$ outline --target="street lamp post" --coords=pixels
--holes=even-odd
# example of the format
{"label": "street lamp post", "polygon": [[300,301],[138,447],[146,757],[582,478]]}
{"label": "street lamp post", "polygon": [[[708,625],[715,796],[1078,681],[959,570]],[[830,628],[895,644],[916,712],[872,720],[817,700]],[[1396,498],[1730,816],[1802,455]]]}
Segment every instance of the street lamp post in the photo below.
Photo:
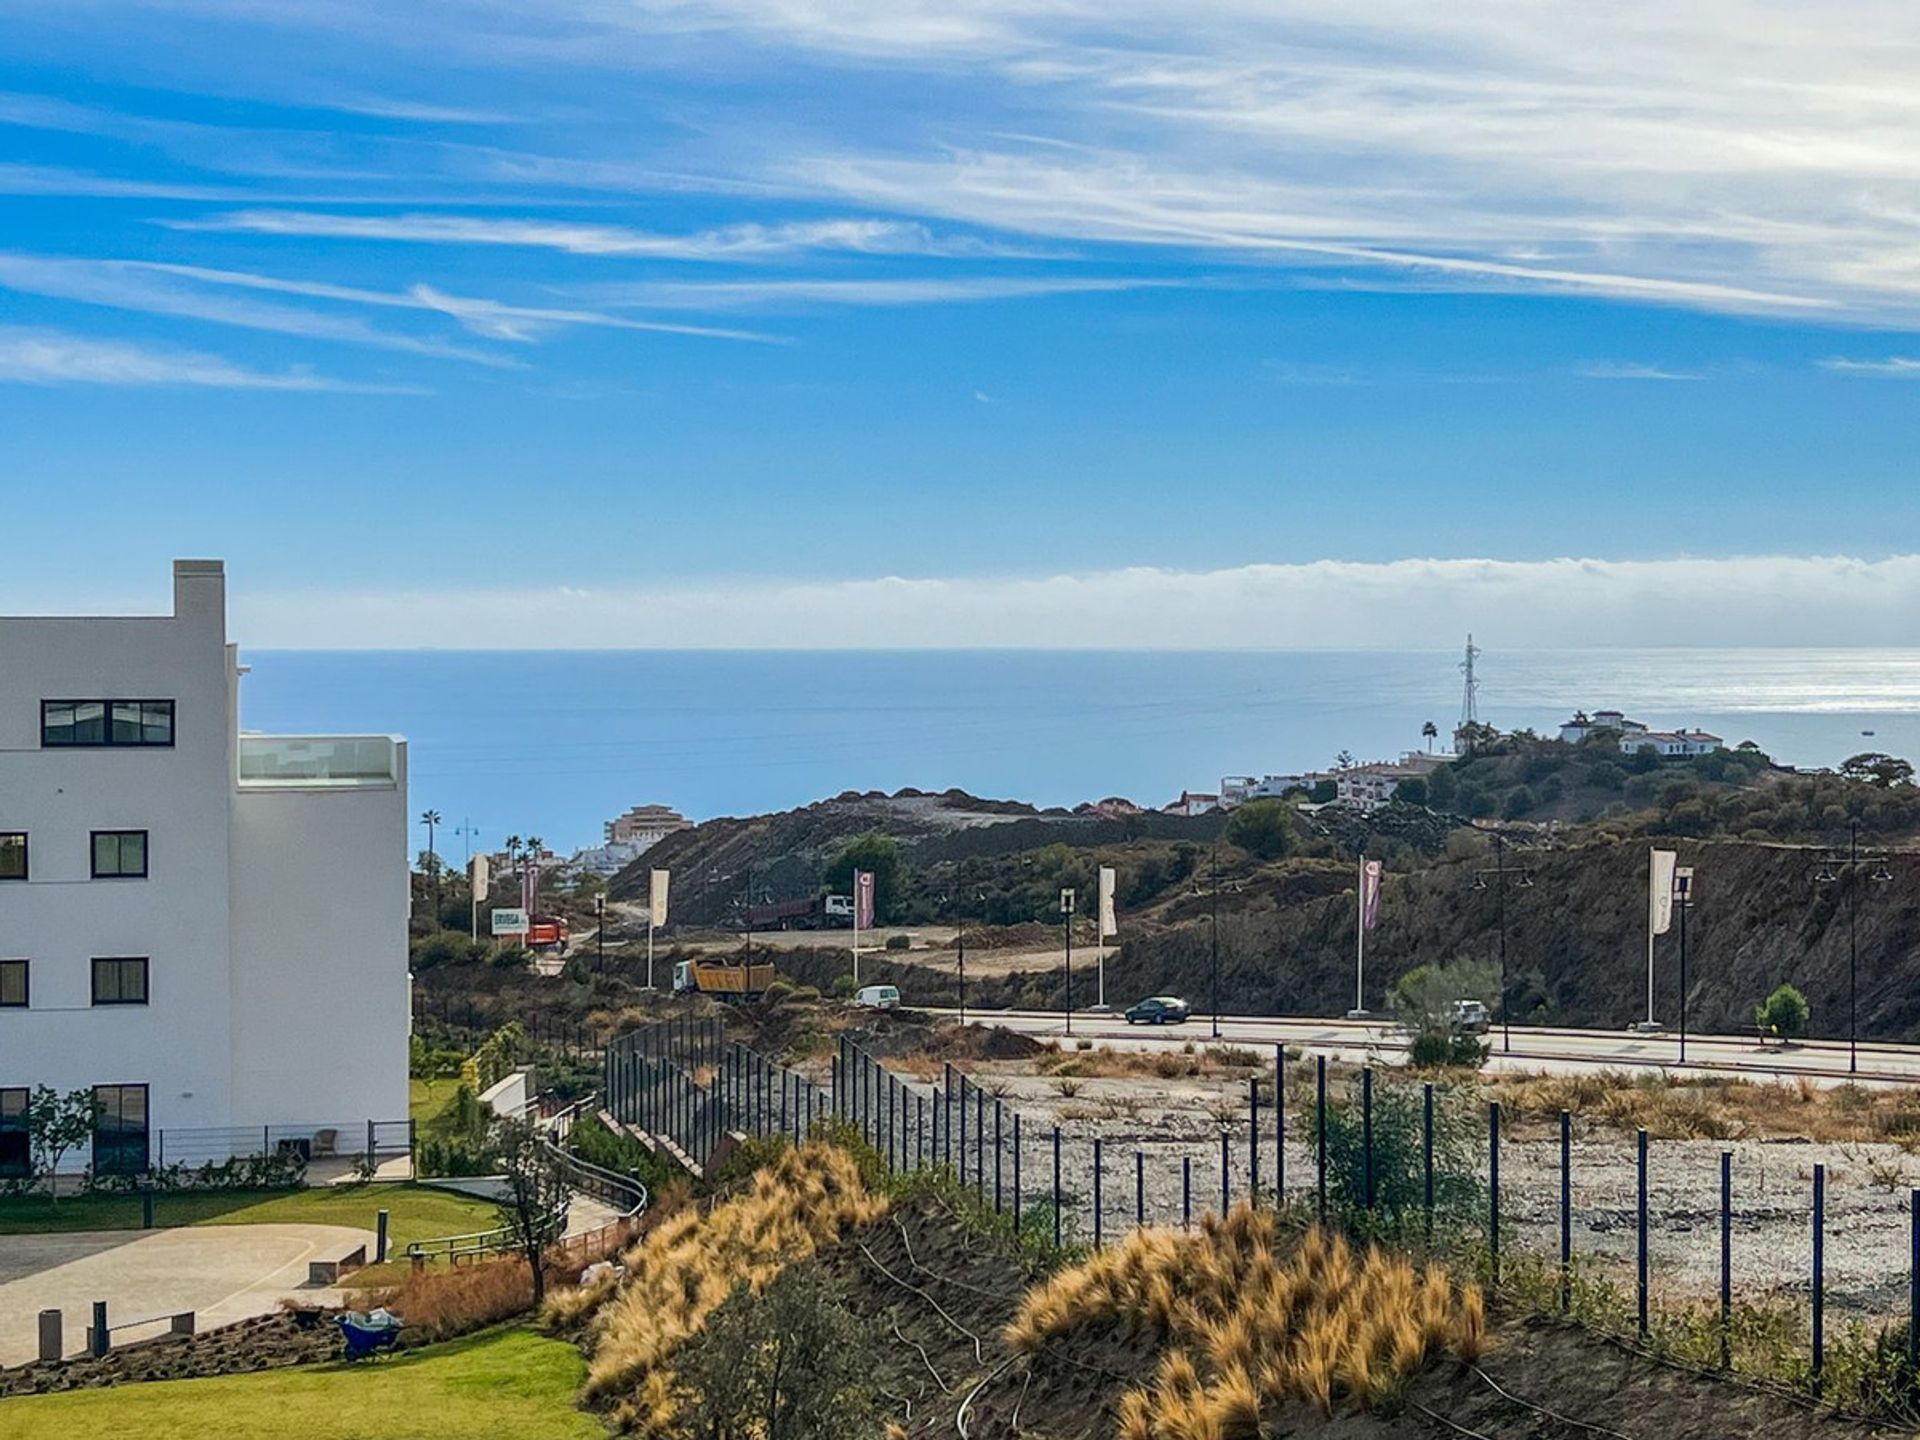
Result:
{"label": "street lamp post", "polygon": [[1676,867],[1673,885],[1674,904],[1679,913],[1680,981],[1678,1053],[1679,1062],[1685,1064],[1686,1052],[1689,979],[1688,974],[1688,913],[1693,904],[1693,885],[1694,871],[1692,867]]}
{"label": "street lamp post", "polygon": [[1830,851],[1824,856],[1815,877],[1816,883],[1837,883],[1843,873],[1847,880],[1849,957],[1849,1074],[1857,1073],[1858,1018],[1857,1013],[1858,969],[1857,925],[1859,869],[1870,860],[1875,867],[1867,878],[1876,883],[1890,883],[1892,876],[1886,865],[1884,852],[1872,851],[1865,855],[1861,853],[1858,841],[1859,821],[1849,820],[1849,837],[1846,855],[1842,858]]}
{"label": "street lamp post", "polygon": [[1507,880],[1509,875],[1517,876],[1516,888],[1530,888],[1532,884],[1531,869],[1509,866],[1505,858],[1505,838],[1503,832],[1493,829],[1492,834],[1496,855],[1496,865],[1476,871],[1474,889],[1487,890],[1486,876],[1495,876],[1499,941],[1500,987],[1499,1004],[1503,1035],[1502,1044],[1503,1053],[1511,1053],[1511,1039],[1509,1007],[1508,935],[1506,901]]}
{"label": "street lamp post", "polygon": [[604,940],[606,905],[606,897],[603,891],[594,896],[594,907],[596,918],[596,971],[604,971]]}
{"label": "street lamp post", "polygon": [[1071,888],[1063,888],[1060,893],[1060,908],[1062,916],[1065,946],[1065,1031],[1069,1036],[1072,1032],[1073,1003],[1072,988],[1072,919],[1075,907],[1075,891]]}
{"label": "street lamp post", "polygon": [[1219,873],[1217,853],[1218,843],[1216,839],[1210,850],[1211,911],[1210,915],[1211,947],[1211,1036],[1216,1039],[1220,1036],[1219,1021],[1220,1005],[1219,982],[1220,950],[1218,928]]}

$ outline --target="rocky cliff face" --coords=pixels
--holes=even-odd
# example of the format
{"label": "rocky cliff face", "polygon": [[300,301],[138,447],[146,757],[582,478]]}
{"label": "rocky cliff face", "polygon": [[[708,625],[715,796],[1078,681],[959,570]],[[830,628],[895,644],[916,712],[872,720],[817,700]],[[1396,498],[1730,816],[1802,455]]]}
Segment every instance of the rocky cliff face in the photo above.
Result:
{"label": "rocky cliff face", "polygon": [[[1776,985],[1789,981],[1808,995],[1814,1034],[1844,1037],[1848,1027],[1848,905],[1852,886],[1858,902],[1859,1024],[1862,1037],[1920,1041],[1920,859],[1891,861],[1892,881],[1815,882],[1819,851],[1751,844],[1677,842],[1681,863],[1695,866],[1699,899],[1688,920],[1688,1020],[1691,1028],[1737,1031],[1751,1024],[1753,1007]],[[1509,864],[1527,866],[1533,883],[1523,888],[1510,879],[1506,900],[1511,1003],[1514,1018],[1573,1025],[1621,1025],[1645,1014],[1647,853],[1646,843],[1616,843],[1531,855],[1509,852]],[[1258,895],[1238,895],[1220,923],[1222,1006],[1232,1011],[1338,1015],[1354,1002],[1354,914],[1351,888],[1338,895],[1273,906]],[[1367,1002],[1379,1008],[1388,985],[1412,966],[1466,955],[1498,958],[1497,891],[1473,888],[1485,856],[1388,879],[1377,928],[1368,936]],[[1197,919],[1128,938],[1108,963],[1108,993],[1119,998],[1172,990],[1204,1006],[1211,982],[1208,923]],[[1655,1009],[1670,1026],[1679,1015],[1679,937],[1677,928],[1657,941]],[[1003,984],[1002,998],[1038,991],[1057,999],[1058,977],[1028,977]]]}

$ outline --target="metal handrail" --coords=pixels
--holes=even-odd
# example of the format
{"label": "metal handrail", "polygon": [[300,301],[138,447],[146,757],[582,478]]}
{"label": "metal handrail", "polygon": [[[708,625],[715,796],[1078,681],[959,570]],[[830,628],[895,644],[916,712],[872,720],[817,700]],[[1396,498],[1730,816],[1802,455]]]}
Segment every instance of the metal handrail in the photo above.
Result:
{"label": "metal handrail", "polygon": [[[589,1163],[543,1137],[541,1144],[572,1174],[574,1191],[616,1208],[625,1207],[611,1222],[592,1233],[597,1236],[617,1225],[625,1225],[645,1210],[651,1200],[646,1186],[639,1180]],[[436,1257],[480,1256],[517,1248],[518,1238],[514,1227],[498,1227],[490,1230],[410,1242],[406,1252],[410,1262]],[[552,1233],[544,1243],[564,1240],[566,1210],[564,1206],[546,1218]],[[594,1103],[598,1096],[588,1095],[569,1108],[578,1111]]]}

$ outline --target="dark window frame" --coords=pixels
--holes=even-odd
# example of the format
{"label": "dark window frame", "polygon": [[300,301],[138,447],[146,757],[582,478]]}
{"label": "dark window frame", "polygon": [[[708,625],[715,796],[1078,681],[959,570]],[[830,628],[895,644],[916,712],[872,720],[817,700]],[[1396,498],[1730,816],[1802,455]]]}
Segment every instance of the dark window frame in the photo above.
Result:
{"label": "dark window frame", "polygon": [[[41,699],[41,747],[66,749],[129,748],[174,748],[177,728],[177,701],[170,698],[114,698],[81,697]],[[102,706],[101,739],[49,739],[48,711],[57,707],[75,708],[84,705]],[[140,738],[114,738],[114,708],[126,706],[149,707],[165,707],[167,715],[167,736],[163,741]],[[140,728],[146,725],[143,717]]]}
{"label": "dark window frame", "polygon": [[0,1009],[24,1009],[31,1008],[31,971],[30,960],[23,958],[5,957],[0,959],[0,974],[18,966],[21,977],[21,998],[17,1001],[11,1001],[4,998],[4,994],[0,994]]}
{"label": "dark window frame", "polygon": [[[90,1004],[95,1007],[130,1006],[145,1006],[150,1004],[151,995],[150,980],[150,957],[122,956],[97,956],[91,958],[90,973]],[[141,978],[140,999],[121,998],[101,999],[101,965],[127,966],[137,964]],[[124,984],[115,988],[125,989]]]}
{"label": "dark window frame", "polygon": [[[111,829],[90,831],[89,847],[90,873],[93,879],[120,879],[147,878],[149,874],[150,858],[150,832],[144,829]],[[138,835],[141,840],[140,867],[138,871],[125,869],[102,870],[99,865],[98,843],[103,837],[124,838]]]}
{"label": "dark window frame", "polygon": [[18,839],[21,853],[21,873],[17,875],[0,874],[0,883],[12,882],[26,882],[30,877],[31,868],[29,831],[7,831],[0,833],[0,841]]}
{"label": "dark window frame", "polygon": [[[151,1104],[151,1087],[143,1083],[109,1083],[93,1085],[92,1092],[95,1103],[95,1118],[92,1137],[93,1160],[95,1174],[142,1174],[150,1167],[153,1130]],[[122,1165],[116,1156],[123,1151],[131,1156],[131,1147],[122,1139],[118,1145],[108,1147],[106,1153],[116,1157],[111,1165],[103,1163],[102,1136],[107,1133],[102,1126],[111,1114],[117,1121],[120,1112],[110,1111],[102,1092],[139,1091],[141,1116],[139,1163],[135,1165]]]}
{"label": "dark window frame", "polygon": [[[27,1109],[31,1102],[31,1088],[24,1086],[0,1086],[0,1134],[20,1137],[14,1144],[17,1149],[17,1158],[10,1163],[6,1156],[7,1145],[0,1144],[0,1177],[14,1179],[23,1178],[31,1174],[31,1157],[30,1138],[27,1123]],[[17,1122],[7,1125],[4,1103],[8,1096],[18,1097]]]}

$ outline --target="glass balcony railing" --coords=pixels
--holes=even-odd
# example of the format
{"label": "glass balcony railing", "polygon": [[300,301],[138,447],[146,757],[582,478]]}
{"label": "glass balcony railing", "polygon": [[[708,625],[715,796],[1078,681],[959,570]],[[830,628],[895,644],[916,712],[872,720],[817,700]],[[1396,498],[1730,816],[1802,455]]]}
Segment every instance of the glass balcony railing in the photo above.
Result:
{"label": "glass balcony railing", "polygon": [[396,784],[396,742],[390,736],[272,736],[243,734],[238,741],[238,784],[244,788],[372,788]]}

